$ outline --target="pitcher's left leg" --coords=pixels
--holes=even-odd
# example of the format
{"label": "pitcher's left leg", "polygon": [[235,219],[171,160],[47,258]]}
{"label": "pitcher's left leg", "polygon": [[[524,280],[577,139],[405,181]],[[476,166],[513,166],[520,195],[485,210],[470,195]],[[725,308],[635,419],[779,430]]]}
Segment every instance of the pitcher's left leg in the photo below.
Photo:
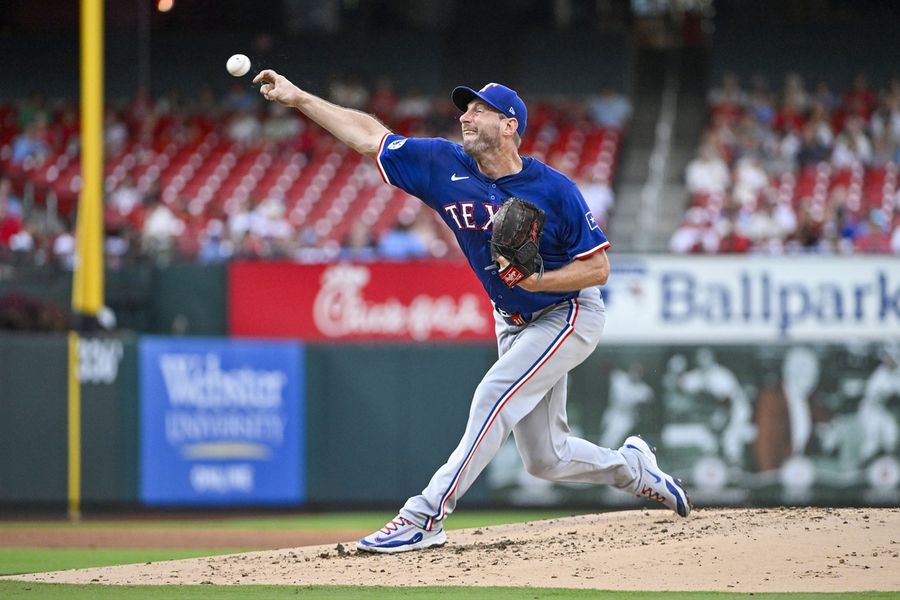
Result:
{"label": "pitcher's left leg", "polygon": [[514,427],[574,365],[579,364],[594,349],[599,332],[590,323],[590,314],[583,323],[578,301],[573,299],[526,327],[517,334],[515,340],[489,371],[476,390],[465,434],[445,465],[439,468],[422,494],[410,498],[400,512],[401,516],[430,530],[453,510],[457,502],[495,455]]}
{"label": "pitcher's left leg", "polygon": [[635,479],[635,472],[626,460],[622,452],[598,446],[588,441],[571,435],[566,415],[567,377],[563,377],[524,419],[516,425],[513,431],[518,450],[528,472],[539,478],[562,482],[576,482],[611,485],[620,488],[628,488]]}

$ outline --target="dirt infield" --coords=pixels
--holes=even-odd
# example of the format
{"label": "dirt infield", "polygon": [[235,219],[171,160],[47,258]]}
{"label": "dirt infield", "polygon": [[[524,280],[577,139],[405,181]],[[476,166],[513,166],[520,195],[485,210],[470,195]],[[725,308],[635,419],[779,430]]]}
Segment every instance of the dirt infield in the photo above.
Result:
{"label": "dirt infield", "polygon": [[900,509],[805,509],[699,510],[685,521],[664,511],[629,511],[449,532],[447,547],[397,555],[371,555],[357,552],[352,542],[195,559],[16,576],[20,579],[62,583],[142,584],[327,584],[405,586],[438,585],[500,585],[658,591],[691,590],[752,592],[900,591]]}

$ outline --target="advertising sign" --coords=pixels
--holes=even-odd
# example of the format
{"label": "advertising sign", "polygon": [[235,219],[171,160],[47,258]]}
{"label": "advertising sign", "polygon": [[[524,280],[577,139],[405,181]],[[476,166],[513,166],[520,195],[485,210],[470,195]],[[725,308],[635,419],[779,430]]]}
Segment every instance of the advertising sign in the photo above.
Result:
{"label": "advertising sign", "polygon": [[140,343],[140,498],[146,505],[227,505],[296,504],[304,499],[304,385],[302,371],[303,349],[298,343],[229,340],[223,339],[143,337]]}
{"label": "advertising sign", "polygon": [[[789,256],[691,256],[621,255],[611,252],[612,274],[602,289],[608,311],[604,343],[766,343],[792,341],[827,342],[900,338],[900,259],[892,257]],[[493,341],[492,304],[466,262],[425,261],[408,263],[325,264],[235,263],[229,271],[229,318],[231,335],[299,338],[314,341]]]}
{"label": "advertising sign", "polygon": [[756,256],[714,257],[614,256],[612,276],[604,290],[608,311],[604,340],[617,343],[746,342],[876,340],[900,338],[900,259],[891,257]]}
{"label": "advertising sign", "polygon": [[302,264],[249,262],[232,264],[229,274],[229,332],[233,335],[299,338],[305,340],[351,341],[374,340],[441,341],[494,340],[492,306],[479,282],[464,262],[428,261],[411,263],[321,264]]}

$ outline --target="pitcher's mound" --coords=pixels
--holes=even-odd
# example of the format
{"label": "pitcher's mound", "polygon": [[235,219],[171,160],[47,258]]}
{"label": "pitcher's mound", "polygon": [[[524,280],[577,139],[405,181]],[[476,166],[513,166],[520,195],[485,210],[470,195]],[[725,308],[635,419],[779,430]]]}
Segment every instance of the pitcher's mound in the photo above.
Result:
{"label": "pitcher's mound", "polygon": [[59,583],[144,584],[248,584],[414,586],[436,585],[553,587],[659,591],[692,590],[758,592],[900,591],[900,509],[805,509],[697,510],[686,520],[662,510],[628,511],[448,532],[449,543],[442,548],[392,555],[357,553],[354,542],[195,559],[18,576],[14,578]]}

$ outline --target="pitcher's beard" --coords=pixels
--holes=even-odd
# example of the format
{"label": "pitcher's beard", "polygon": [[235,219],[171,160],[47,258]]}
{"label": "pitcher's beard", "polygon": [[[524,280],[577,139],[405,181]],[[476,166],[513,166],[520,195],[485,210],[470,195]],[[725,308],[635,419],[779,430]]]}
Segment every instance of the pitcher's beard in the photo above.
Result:
{"label": "pitcher's beard", "polygon": [[493,136],[487,135],[481,131],[474,139],[463,137],[463,148],[466,153],[476,159],[491,151],[499,149],[500,144],[500,140],[499,136]]}

